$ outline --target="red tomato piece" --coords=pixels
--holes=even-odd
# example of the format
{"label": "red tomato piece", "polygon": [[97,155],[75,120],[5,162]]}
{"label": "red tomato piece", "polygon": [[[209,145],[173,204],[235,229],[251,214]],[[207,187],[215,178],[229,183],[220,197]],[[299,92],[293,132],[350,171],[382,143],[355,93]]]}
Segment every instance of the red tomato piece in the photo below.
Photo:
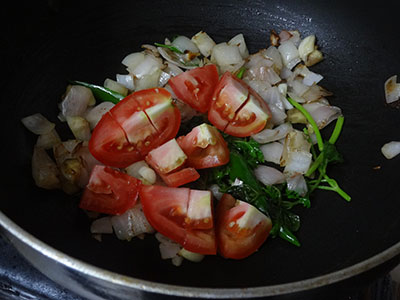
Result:
{"label": "red tomato piece", "polygon": [[133,162],[141,159],[140,153],[134,149],[127,139],[124,131],[118,123],[111,115],[108,111],[103,116],[92,133],[92,136],[88,144],[89,150],[94,157],[99,161],[107,165],[121,168],[127,166]]}
{"label": "red tomato piece", "polygon": [[90,176],[89,182],[85,189],[80,202],[80,208],[101,213],[116,215],[122,214],[127,210],[135,205],[138,197],[141,184],[140,180],[111,168],[104,166],[96,165],[93,169]]}
{"label": "red tomato piece", "polygon": [[220,130],[234,136],[243,137],[249,136],[262,130],[266,124],[271,115],[268,106],[262,98],[243,81],[234,76],[227,71],[222,77],[216,88],[211,106],[208,114],[208,118],[212,124]]}
{"label": "red tomato piece", "polygon": [[218,130],[214,127],[204,123],[192,129],[192,131],[185,136],[180,136],[177,140],[182,149],[188,157],[187,165],[197,169],[209,168],[223,165],[229,162],[229,151],[227,144]]}
{"label": "red tomato piece", "polygon": [[[188,208],[191,190],[188,188],[175,188],[151,185],[153,186],[142,186],[140,193],[140,200],[143,207],[143,211],[150,224],[159,232],[183,246],[186,250],[203,254],[216,254],[216,247],[215,236],[213,228],[209,229],[200,229],[188,227]],[[207,210],[212,213],[213,210]],[[207,217],[212,218],[209,214]]]}
{"label": "red tomato piece", "polygon": [[193,69],[182,73],[170,79],[169,83],[172,89],[178,98],[186,103],[198,111],[203,113],[207,112],[210,106],[213,93],[218,81],[219,77],[217,69],[213,63],[205,66]]}
{"label": "red tomato piece", "polygon": [[219,253],[226,258],[239,259],[247,257],[256,251],[266,240],[272,227],[271,220],[253,206],[243,201],[237,200],[228,194],[224,194],[217,206],[216,215],[217,222],[216,229],[216,235]]}
{"label": "red tomato piece", "polygon": [[111,109],[109,113],[105,114],[93,131],[92,137],[89,143],[89,148],[94,157],[103,163],[115,167],[125,167],[139,160],[143,159],[148,152],[174,137],[175,137],[179,129],[181,119],[179,109],[173,104],[171,96],[169,92],[162,88],[155,88],[136,92],[126,97]]}
{"label": "red tomato piece", "polygon": [[200,175],[194,168],[188,167],[165,175],[159,174],[160,176],[166,184],[170,187],[176,187],[195,181],[200,178]]}

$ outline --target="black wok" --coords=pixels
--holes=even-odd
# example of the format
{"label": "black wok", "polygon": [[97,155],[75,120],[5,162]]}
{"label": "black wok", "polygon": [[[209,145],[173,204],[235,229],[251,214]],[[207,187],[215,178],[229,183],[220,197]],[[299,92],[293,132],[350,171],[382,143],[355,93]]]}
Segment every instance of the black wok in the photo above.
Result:
{"label": "black wok", "polygon": [[[381,155],[380,146],[389,141],[399,139],[400,118],[399,111],[384,104],[383,83],[389,76],[400,73],[400,37],[395,4],[365,2],[360,5],[347,1],[170,1],[58,1],[19,3],[4,11],[2,31],[2,107],[1,128],[3,145],[1,149],[2,168],[0,209],[6,216],[0,215],[3,230],[34,265],[57,281],[89,297],[95,294],[105,298],[115,296],[126,299],[137,290],[175,295],[205,297],[248,297],[278,295],[325,286],[364,273],[363,277],[340,283],[339,288],[358,286],[388,270],[398,262],[400,231],[398,179],[399,157],[389,161]],[[235,261],[209,256],[200,264],[186,262],[178,268],[160,258],[157,242],[153,237],[128,242],[120,241],[113,236],[105,237],[101,244],[90,236],[88,217],[76,206],[80,198],[67,196],[59,191],[47,191],[36,188],[31,177],[30,163],[35,137],[22,126],[20,118],[39,111],[57,124],[57,128],[64,137],[71,137],[64,125],[57,121],[58,105],[69,78],[101,84],[106,77],[112,78],[125,70],[120,61],[126,54],[140,50],[140,44],[162,41],[164,37],[179,34],[190,36],[203,29],[219,43],[239,33],[243,33],[251,53],[267,46],[270,29],[298,29],[304,36],[315,33],[326,59],[313,69],[325,76],[321,84],[335,94],[330,101],[342,108],[346,119],[345,128],[337,144],[345,159],[345,163],[331,168],[330,173],[353,198],[349,204],[334,193],[322,191],[316,192],[310,209],[298,210],[303,221],[298,236],[303,246],[298,248],[278,239],[269,239],[259,251],[245,260]]]}

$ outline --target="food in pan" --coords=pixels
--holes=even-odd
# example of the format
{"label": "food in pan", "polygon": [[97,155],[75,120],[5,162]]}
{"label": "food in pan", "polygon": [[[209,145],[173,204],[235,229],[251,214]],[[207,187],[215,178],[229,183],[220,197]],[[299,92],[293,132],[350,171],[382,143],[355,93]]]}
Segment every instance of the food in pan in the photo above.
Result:
{"label": "food in pan", "polygon": [[[300,228],[300,217],[291,210],[296,206],[311,207],[311,194],[317,189],[332,190],[349,202],[350,197],[327,172],[329,165],[343,160],[335,145],[345,122],[341,109],[330,104],[328,98],[331,93],[318,84],[324,77],[308,68],[324,59],[316,44],[316,37],[312,35],[301,38],[299,31],[284,31],[278,34],[272,30],[269,47],[250,55],[243,35],[239,34],[227,42],[217,43],[203,30],[192,37],[178,36],[153,45],[142,45],[144,50],[127,55],[122,61],[128,74],[116,74],[116,80],[106,79],[103,86],[79,81],[70,82],[60,104],[59,120],[67,123],[74,138],[62,141],[53,123],[39,113],[21,119],[26,127],[39,136],[33,151],[32,173],[37,186],[47,189],[61,188],[67,193],[81,197],[79,206],[95,218],[90,229],[96,238],[101,239],[101,234],[115,232],[118,238],[126,240],[154,233],[160,244],[161,255],[179,265],[183,258],[198,262],[206,255],[219,254],[226,258],[243,259],[258,250],[269,236],[282,238],[296,246],[301,246],[295,234]],[[325,140],[320,132],[332,122],[336,123],[328,127]]]}

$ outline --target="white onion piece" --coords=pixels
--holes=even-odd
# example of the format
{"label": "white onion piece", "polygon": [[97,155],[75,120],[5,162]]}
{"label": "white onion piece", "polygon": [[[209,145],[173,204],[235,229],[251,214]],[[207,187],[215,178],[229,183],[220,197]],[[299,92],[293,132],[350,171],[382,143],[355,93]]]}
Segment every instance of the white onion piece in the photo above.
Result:
{"label": "white onion piece", "polygon": [[148,44],[145,44],[141,45],[141,48],[145,49],[145,53],[153,55],[156,57],[159,57],[160,55],[158,51],[156,46]]}
{"label": "white onion piece", "polygon": [[258,165],[254,171],[256,178],[264,184],[267,185],[272,185],[281,183],[285,182],[285,177],[282,172],[272,167],[270,167],[263,165]]}
{"label": "white onion piece", "polygon": [[115,233],[119,239],[124,240],[129,240],[134,237],[146,233],[153,233],[154,230],[149,223],[146,218],[139,203],[132,208],[128,210],[123,214],[118,216],[111,216],[111,222]]}
{"label": "white onion piece", "polygon": [[273,67],[274,62],[272,58],[268,57],[267,53],[265,49],[263,49],[254,54],[250,55],[247,60],[245,67],[248,69],[256,68],[254,69],[256,70],[262,67]]}
{"label": "white onion piece", "polygon": [[298,63],[301,61],[299,55],[298,51],[294,43],[288,40],[282,43],[281,44],[278,48],[279,52],[281,53],[283,64],[290,70]]}
{"label": "white onion piece", "polygon": [[60,107],[61,113],[63,117],[76,116],[83,116],[84,113],[94,97],[90,89],[83,86],[77,85],[72,85],[67,88],[67,92],[64,98],[61,103]]}
{"label": "white onion piece", "polygon": [[340,108],[335,106],[326,105],[318,102],[312,102],[314,103],[303,104],[303,106],[311,115],[317,124],[319,129],[322,129],[334,120],[338,118],[338,117],[342,115],[342,112]]}
{"label": "white onion piece", "polygon": [[178,99],[175,101],[176,105],[180,111],[181,115],[181,121],[184,122],[188,121],[194,117],[194,116],[199,115],[199,112],[198,112],[190,106],[184,102]]}
{"label": "white onion piece", "polygon": [[155,72],[160,70],[163,66],[162,62],[160,58],[157,58],[152,55],[145,55],[144,60],[142,61],[137,65],[133,68],[129,67],[128,70],[131,73],[137,78],[140,79],[146,76],[152,75]]}
{"label": "white onion piece", "polygon": [[116,77],[117,82],[125,87],[129,90],[132,91],[135,89],[133,76],[130,74],[123,75],[121,74],[117,74]]}
{"label": "white onion piece", "polygon": [[126,66],[129,69],[133,69],[143,61],[144,61],[145,57],[145,54],[142,52],[136,52],[128,55],[122,60],[122,64]]}
{"label": "white onion piece", "polygon": [[306,61],[305,62],[306,66],[311,66],[323,60],[323,56],[322,52],[316,49],[311,53],[309,54]]}
{"label": "white onion piece", "polygon": [[118,82],[111,79],[107,78],[104,83],[104,87],[116,92],[124,96],[127,96],[128,92],[128,89],[123,85],[119,83]]}
{"label": "white onion piece", "polygon": [[139,179],[145,184],[150,185],[155,183],[157,178],[154,170],[148,166],[148,165],[144,160],[133,163],[125,169],[127,173],[129,175]]}
{"label": "white onion piece", "polygon": [[178,75],[184,72],[183,71],[182,69],[181,69],[176,65],[172,63],[168,62],[167,63],[167,67],[163,70],[172,76],[173,77]]}
{"label": "white onion piece", "polygon": [[159,81],[157,86],[162,87],[166,85],[171,77],[172,76],[168,73],[163,71],[161,71],[161,73],[159,77]]}
{"label": "white onion piece", "polygon": [[22,117],[21,121],[26,128],[32,132],[38,135],[44,134],[48,134],[50,132],[55,128],[55,124],[51,122],[41,114],[37,113],[23,118]]}
{"label": "white onion piece", "polygon": [[381,149],[382,153],[387,159],[391,159],[400,154],[400,141],[392,141],[390,142],[385,144]]}
{"label": "white onion piece", "polygon": [[279,91],[278,87],[274,86],[265,91],[264,91],[260,93],[259,91],[259,94],[269,106],[271,113],[271,122],[276,125],[284,123],[287,116],[285,112],[285,109],[282,100],[282,96],[280,92]]}
{"label": "white onion piece", "polygon": [[116,105],[111,102],[107,101],[104,101],[94,107],[86,112],[84,117],[89,123],[91,131],[92,130],[93,130],[104,114],[110,110],[110,109]]}
{"label": "white onion piece", "polygon": [[296,192],[301,196],[305,196],[308,191],[308,187],[303,175],[301,174],[296,174],[292,176],[288,176],[286,179],[287,185],[288,190],[291,190]]}
{"label": "white onion piece", "polygon": [[157,86],[159,82],[159,78],[162,71],[160,70],[162,69],[156,69],[153,73],[145,75],[143,77],[135,79],[135,91],[137,91],[145,89],[152,88]]}
{"label": "white onion piece", "polygon": [[180,58],[179,58],[178,54],[174,53],[171,51],[167,49],[162,47],[159,47],[157,48],[162,57],[167,61],[178,66],[179,67],[185,69],[193,69],[199,66],[194,64],[196,63],[190,64],[186,64],[186,65],[182,63]]}
{"label": "white onion piece", "polygon": [[284,123],[280,125],[273,129],[265,129],[258,133],[252,136],[253,139],[262,144],[263,144],[279,140],[286,137],[288,133],[292,131],[293,129],[292,125],[289,123]]}
{"label": "white onion piece", "polygon": [[48,133],[40,135],[39,136],[36,143],[36,146],[39,147],[46,149],[52,149],[53,147],[54,146],[62,142],[56,130],[54,129]]}
{"label": "white onion piece", "polygon": [[62,142],[62,145],[65,149],[67,151],[70,153],[74,153],[73,152],[78,149],[78,145],[79,147],[82,143],[83,142],[75,139],[70,139],[72,140],[69,140]]}
{"label": "white onion piece", "polygon": [[243,60],[238,47],[231,45],[226,44],[228,43],[220,43],[215,46],[212,50],[211,59],[211,61],[215,62],[220,66],[234,65],[242,62]]}
{"label": "white onion piece", "polygon": [[61,183],[59,177],[60,173],[55,162],[54,162],[43,148],[34,147],[33,151],[32,162],[32,175],[35,182],[37,186],[46,189],[55,189],[61,187]]}
{"label": "white onion piece", "polygon": [[274,64],[274,68],[277,73],[280,73],[282,69],[283,65],[282,58],[278,49],[274,46],[271,46],[267,48],[265,53],[267,57],[271,58]]}
{"label": "white onion piece", "polygon": [[215,199],[219,200],[222,198],[223,194],[223,193],[220,192],[220,187],[216,184],[214,184],[210,186],[209,189],[211,192],[214,198],[217,198]]}
{"label": "white onion piece", "polygon": [[200,53],[200,50],[192,40],[185,36],[178,36],[172,41],[171,45],[175,47],[184,53],[184,52],[188,51],[192,53]]}
{"label": "white onion piece", "polygon": [[289,90],[291,92],[292,92],[298,96],[300,96],[300,97],[305,93],[307,92],[310,87],[304,84],[301,79],[295,79],[295,80],[288,82]]}
{"label": "white onion piece", "polygon": [[160,248],[161,258],[164,259],[171,259],[177,256],[178,253],[182,247],[177,243],[157,232],[155,236],[160,243],[159,248]]}
{"label": "white onion piece", "polygon": [[239,48],[239,52],[243,59],[245,59],[249,56],[249,52],[247,48],[243,34],[240,33],[232,38],[229,42],[228,40],[228,45],[233,45],[238,47]]}
{"label": "white onion piece", "polygon": [[283,66],[281,70],[280,75],[281,78],[286,80],[290,78],[292,75],[294,73],[285,66]]}
{"label": "white onion piece", "polygon": [[179,266],[181,265],[183,261],[183,257],[182,257],[178,255],[176,256],[171,259],[171,261],[174,266]]}
{"label": "white onion piece", "polygon": [[315,35],[309,35],[300,42],[298,49],[300,58],[305,62],[306,62],[308,57],[315,49],[315,43],[316,39]]}
{"label": "white onion piece", "polygon": [[74,136],[77,140],[85,141],[89,141],[91,134],[89,122],[84,118],[79,116],[70,116],[72,117],[67,117],[67,121],[68,125],[72,132]]}
{"label": "white onion piece", "polygon": [[322,100],[323,94],[324,96],[324,92],[319,85],[313,85],[302,95],[302,99],[304,99],[307,103],[312,102],[319,101],[317,100]]}
{"label": "white onion piece", "polygon": [[186,250],[187,249],[182,248],[178,253],[179,256],[181,256],[186,259],[193,262],[199,262],[203,260],[205,256],[206,255],[201,254]]}
{"label": "white onion piece", "polygon": [[395,75],[386,80],[386,81],[384,85],[385,95],[386,101],[387,103],[391,103],[396,101],[400,99],[400,84],[398,83],[397,82],[397,75]]}
{"label": "white onion piece", "polygon": [[312,155],[310,152],[304,151],[292,151],[294,152],[290,152],[286,161],[286,165],[284,171],[285,174],[297,174],[295,173],[305,174],[308,170],[311,164],[312,160]]}
{"label": "white onion piece", "polygon": [[281,143],[277,142],[270,142],[272,143],[265,144],[260,146],[260,150],[262,151],[265,161],[274,163],[279,165],[283,150],[283,146]]}
{"label": "white onion piece", "polygon": [[320,82],[323,78],[323,76],[319,74],[315,73],[311,71],[309,71],[307,75],[303,78],[303,84],[308,85],[306,86],[311,86]]}
{"label": "white onion piece", "polygon": [[98,234],[96,233],[105,234],[109,234],[113,233],[112,223],[111,222],[111,218],[107,216],[108,217],[104,217],[94,220],[91,225],[90,231],[93,233]]}
{"label": "white onion piece", "polygon": [[288,133],[286,137],[284,142],[284,146],[283,150],[280,164],[282,165],[280,166],[286,166],[290,159],[290,155],[293,153],[301,152],[305,152],[309,153],[311,146],[306,136],[302,131],[296,130],[292,130],[292,131]]}
{"label": "white onion piece", "polygon": [[217,44],[213,41],[213,40],[206,32],[202,31],[200,31],[191,38],[191,39],[196,45],[199,49],[201,54],[205,57],[207,57],[211,55],[212,48]]}

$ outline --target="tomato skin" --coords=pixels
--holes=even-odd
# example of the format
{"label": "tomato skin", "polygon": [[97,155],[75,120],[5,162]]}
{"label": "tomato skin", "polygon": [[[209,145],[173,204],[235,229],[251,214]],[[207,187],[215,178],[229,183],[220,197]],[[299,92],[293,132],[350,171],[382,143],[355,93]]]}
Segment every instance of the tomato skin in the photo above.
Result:
{"label": "tomato skin", "polygon": [[107,113],[102,118],[93,131],[89,144],[90,151],[95,158],[101,162],[107,165],[121,168],[126,167],[135,162],[143,159],[148,152],[162,144],[168,140],[175,137],[179,129],[181,119],[179,109],[173,104],[171,95],[168,91],[162,88],[156,88],[139,91],[131,94],[123,99]]}
{"label": "tomato skin", "polygon": [[108,111],[103,116],[93,131],[92,136],[88,144],[89,150],[94,157],[99,161],[107,165],[122,168],[128,166],[133,162],[141,159],[140,153],[134,149],[127,139],[125,133],[121,127]]}
{"label": "tomato skin", "polygon": [[170,187],[178,187],[185,184],[195,181],[200,178],[200,174],[193,168],[189,167],[188,168],[184,168],[182,169],[169,174],[163,175],[164,174],[159,174],[160,176],[166,184]]}
{"label": "tomato skin", "polygon": [[88,183],[82,196],[79,207],[83,209],[107,214],[116,215],[122,214],[127,210],[135,205],[138,198],[141,181],[133,177],[106,166],[96,165],[93,169]]}
{"label": "tomato skin", "polygon": [[213,63],[205,66],[193,69],[182,73],[170,79],[169,84],[177,97],[201,113],[207,112],[210,106],[213,93],[218,81],[219,77],[217,69]]}
{"label": "tomato skin", "polygon": [[[271,220],[249,204],[241,201],[238,201],[229,194],[224,194],[217,206],[216,213],[216,235],[219,253],[225,258],[238,259],[242,259],[247,257],[256,251],[266,240],[272,227]],[[251,224],[252,221],[247,221],[251,223],[245,225],[249,227],[242,227],[239,225],[240,221],[244,219],[246,214],[250,211],[252,211],[254,216],[249,217],[256,220],[256,224]]]}
{"label": "tomato skin", "polygon": [[202,124],[192,129],[192,131],[185,136],[181,136],[176,140],[188,157],[187,165],[197,169],[201,169],[215,167],[223,165],[229,162],[229,149],[224,139],[217,129],[212,126],[206,124]]}
{"label": "tomato skin", "polygon": [[185,228],[185,223],[187,215],[187,209],[190,197],[190,188],[175,188],[151,185],[153,186],[142,186],[140,193],[140,199],[143,209],[144,214],[149,222],[153,227],[157,231],[183,246],[187,250],[198,253],[216,255],[216,246],[214,229],[199,229]]}
{"label": "tomato skin", "polygon": [[243,81],[234,76],[230,72],[226,72],[221,78],[217,86],[213,96],[213,100],[208,114],[208,118],[213,125],[220,130],[231,135],[239,137],[247,137],[262,130],[266,125],[271,116],[269,108],[263,99]]}

